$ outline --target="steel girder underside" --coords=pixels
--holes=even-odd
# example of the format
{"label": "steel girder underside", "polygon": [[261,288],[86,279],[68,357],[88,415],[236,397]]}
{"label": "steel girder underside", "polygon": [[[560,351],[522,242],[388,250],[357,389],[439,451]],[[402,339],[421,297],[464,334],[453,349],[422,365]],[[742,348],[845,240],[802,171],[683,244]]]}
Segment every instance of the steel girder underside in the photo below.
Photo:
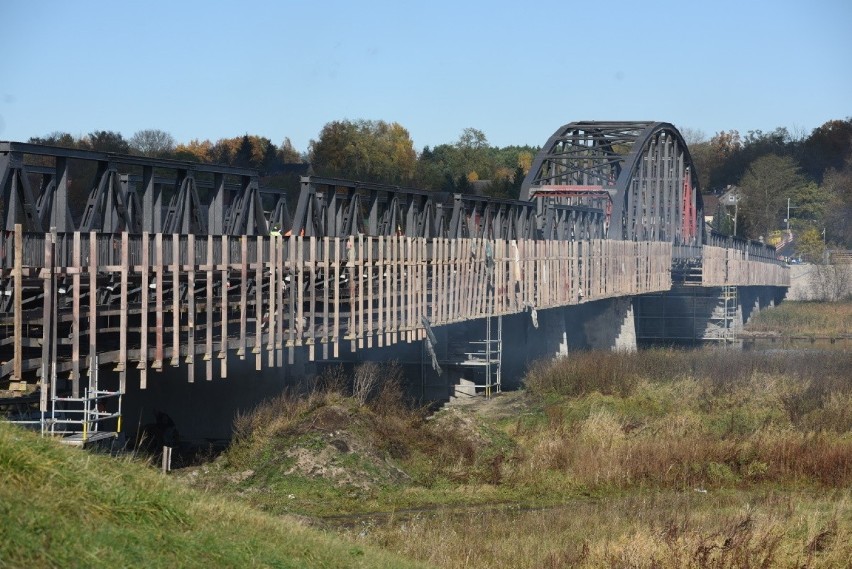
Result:
{"label": "steel girder underside", "polygon": [[703,234],[703,204],[698,186],[697,177],[687,145],[678,130],[671,123],[644,121],[622,122],[581,121],[564,125],[555,132],[535,158],[521,189],[521,200],[535,199],[571,204],[585,204],[597,207],[608,201],[607,236],[612,239],[669,241],[677,243],[699,243]]}

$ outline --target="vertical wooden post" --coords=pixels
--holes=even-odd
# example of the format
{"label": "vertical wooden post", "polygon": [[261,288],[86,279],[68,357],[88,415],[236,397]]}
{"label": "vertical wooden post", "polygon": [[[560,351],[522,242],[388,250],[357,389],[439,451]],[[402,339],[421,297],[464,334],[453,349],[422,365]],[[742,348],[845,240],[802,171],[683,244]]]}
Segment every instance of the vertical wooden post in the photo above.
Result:
{"label": "vertical wooden post", "polygon": [[173,257],[171,266],[172,270],[172,319],[173,323],[172,346],[172,356],[170,365],[174,367],[178,367],[180,363],[180,276],[181,269],[180,262],[180,236],[177,234],[172,234],[172,253]]}
{"label": "vertical wooden post", "polygon": [[222,379],[227,378],[227,362],[229,346],[228,324],[229,312],[228,290],[229,286],[230,256],[230,237],[227,235],[221,235],[222,247],[221,272],[221,311],[220,350],[218,356],[221,360],[220,369],[220,375]]}
{"label": "vertical wooden post", "polygon": [[364,305],[365,301],[364,280],[364,261],[365,259],[363,234],[359,234],[355,243],[357,250],[355,257],[355,267],[356,281],[355,294],[357,295],[355,336],[357,337],[357,345],[358,349],[363,349],[364,345]]}
{"label": "vertical wooden post", "polygon": [[384,272],[386,272],[384,251],[385,243],[385,237],[379,236],[377,239],[377,262],[376,262],[378,274],[377,275],[377,284],[378,288],[377,297],[377,316],[378,320],[377,337],[377,346],[382,348],[384,344],[385,324],[385,317]]}
{"label": "vertical wooden post", "polygon": [[141,263],[140,270],[141,274],[140,297],[140,352],[138,366],[140,378],[140,389],[147,389],[148,348],[148,330],[149,308],[149,283],[150,255],[149,251],[150,239],[150,235],[147,231],[143,231],[141,241]]}
{"label": "vertical wooden post", "polygon": [[292,365],[295,361],[295,338],[296,316],[296,302],[298,286],[297,279],[297,274],[298,268],[296,264],[297,260],[297,254],[296,249],[297,243],[300,239],[298,236],[294,235],[288,239],[288,244],[289,248],[287,266],[289,270],[289,286],[288,331],[288,363]]}
{"label": "vertical wooden post", "polygon": [[283,367],[284,321],[284,274],[285,276],[284,263],[285,252],[284,245],[284,239],[279,237],[276,242],[277,252],[277,265],[276,269],[277,275],[277,302],[278,312],[275,348],[276,346],[276,363],[277,367]]}
{"label": "vertical wooden post", "polygon": [[164,327],[163,298],[164,278],[162,233],[156,233],[154,242],[155,252],[156,289],[155,300],[155,360],[151,368],[162,372],[164,355]]}
{"label": "vertical wooden post", "polygon": [[374,237],[368,236],[366,240],[367,252],[367,281],[366,285],[367,289],[367,317],[369,320],[366,332],[367,348],[373,348],[373,337],[375,330],[374,313],[373,306],[374,302],[373,291],[373,283],[374,261],[373,255]]}
{"label": "vertical wooden post", "polygon": [[195,238],[194,234],[187,235],[187,267],[188,271],[187,278],[187,354],[185,360],[187,364],[188,382],[193,384],[195,375],[194,357],[195,355],[195,318],[196,314],[195,291],[195,271],[196,261]]}
{"label": "vertical wooden post", "polygon": [[355,267],[357,252],[355,249],[355,244],[354,237],[350,236],[347,240],[347,266],[349,281],[349,299],[350,311],[348,329],[347,334],[350,340],[350,348],[351,352],[355,352],[357,348],[357,323],[356,319],[357,315],[357,309],[356,305],[357,301],[356,287],[357,275]]}
{"label": "vertical wooden post", "polygon": [[323,322],[322,345],[322,355],[323,359],[329,359],[330,324],[329,315],[330,287],[335,286],[335,282],[332,278],[332,268],[330,258],[330,237],[322,237],[322,244],[323,249],[322,256],[323,292]]}
{"label": "vertical wooden post", "polygon": [[443,322],[443,310],[444,306],[443,295],[443,280],[444,276],[443,257],[443,239],[439,237],[431,240],[433,245],[431,263],[432,284],[431,291],[431,305],[432,311],[430,317],[433,326],[438,325]]}
{"label": "vertical wooden post", "polygon": [[393,298],[392,276],[393,262],[393,241],[394,237],[385,237],[383,246],[384,250],[384,260],[382,277],[385,283],[384,292],[385,328],[385,345],[390,345],[392,342],[392,330],[393,320],[392,316]]}
{"label": "vertical wooden post", "polygon": [[304,295],[305,285],[304,281],[305,267],[305,257],[304,252],[305,242],[304,237],[299,236],[295,238],[296,240],[296,265],[294,278],[295,284],[294,294],[296,301],[296,310],[294,322],[294,327],[297,334],[296,345],[303,345],[305,327],[304,306],[305,302]]}
{"label": "vertical wooden post", "polygon": [[119,360],[116,369],[119,373],[119,391],[124,394],[126,390],[127,366],[127,338],[128,316],[128,284],[129,262],[129,237],[127,231],[122,231],[121,236],[120,298],[119,335]]}
{"label": "vertical wooden post", "polygon": [[277,252],[280,235],[269,235],[269,300],[267,338],[267,367],[272,368],[275,364],[275,340],[277,328],[277,293],[276,274],[278,262]]}
{"label": "vertical wooden post", "polygon": [[310,290],[309,295],[309,308],[307,332],[308,352],[309,361],[315,361],[315,355],[316,317],[316,290],[317,274],[316,270],[317,260],[317,240],[316,236],[309,236],[309,282],[308,286]]}
{"label": "vertical wooden post", "polygon": [[23,381],[23,311],[22,307],[23,293],[23,231],[22,224],[14,224],[14,259],[13,280],[14,292],[13,323],[13,344],[14,348],[13,363],[13,378],[18,381]]}
{"label": "vertical wooden post", "polygon": [[412,238],[407,236],[403,240],[404,250],[404,269],[403,274],[405,281],[405,285],[404,289],[405,295],[404,305],[405,333],[405,340],[408,344],[412,342],[412,323],[413,301],[413,273],[414,269],[413,260]]}
{"label": "vertical wooden post", "polygon": [[90,379],[93,373],[98,373],[93,368],[97,359],[97,330],[98,326],[97,311],[97,276],[99,261],[98,256],[97,239],[97,235],[93,230],[89,235],[89,292],[89,361]]}
{"label": "vertical wooden post", "polygon": [[53,292],[54,264],[53,256],[54,250],[54,233],[44,233],[44,265],[41,271],[43,299],[42,330],[42,353],[40,385],[40,411],[44,413],[48,412],[48,393],[55,394],[55,385],[51,379],[53,363],[51,346],[52,342],[52,330],[54,325]]}
{"label": "vertical wooden post", "polygon": [[241,360],[245,360],[247,344],[247,296],[248,274],[248,235],[242,235],[240,239],[241,250],[240,269],[240,284],[240,336],[237,354]]}
{"label": "vertical wooden post", "polygon": [[333,345],[333,357],[338,359],[339,355],[340,321],[340,269],[341,265],[340,250],[340,238],[336,237],[333,240],[334,261],[333,259],[333,271],[331,274],[332,279],[330,285],[333,289],[333,305],[334,309],[333,316],[333,331],[332,335]]}
{"label": "vertical wooden post", "polygon": [[252,352],[255,354],[255,363],[256,371],[262,370],[262,337],[264,312],[263,307],[263,281],[264,237],[258,234],[257,238],[256,261],[255,286],[255,340]]}
{"label": "vertical wooden post", "polygon": [[205,323],[205,352],[203,359],[205,362],[205,376],[207,381],[212,381],[213,377],[213,345],[214,311],[215,300],[214,291],[214,275],[215,271],[214,250],[214,236],[207,234],[206,239],[207,246],[206,249],[206,279],[205,306],[206,310]]}
{"label": "vertical wooden post", "polygon": [[72,397],[77,398],[80,396],[80,343],[81,325],[80,302],[81,268],[81,236],[79,231],[75,231],[73,235],[72,258],[73,267],[74,271],[72,275],[72,320],[71,324],[72,344],[72,370],[71,374],[72,384]]}

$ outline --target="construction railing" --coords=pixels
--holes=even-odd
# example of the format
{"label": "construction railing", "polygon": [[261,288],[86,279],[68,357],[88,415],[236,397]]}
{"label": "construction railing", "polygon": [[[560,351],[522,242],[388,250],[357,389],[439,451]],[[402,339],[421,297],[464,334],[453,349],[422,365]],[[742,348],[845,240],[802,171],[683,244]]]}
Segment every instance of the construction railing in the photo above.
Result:
{"label": "construction railing", "polygon": [[144,388],[149,370],[186,364],[190,382],[195,378],[196,356],[201,356],[207,380],[212,378],[214,361],[220,360],[220,374],[226,377],[229,356],[254,357],[256,368],[282,366],[293,362],[296,346],[307,346],[308,358],[338,356],[341,343],[348,343],[351,350],[421,340],[427,327],[614,297],[668,290],[671,284],[672,245],[664,242],[503,240],[357,236],[346,238],[166,235],[162,234],[24,233],[19,226],[6,240],[0,282],[5,302],[0,313],[0,379],[23,382],[52,374],[72,381],[71,397],[79,398],[90,356],[97,356],[102,364],[114,364],[123,391],[128,367],[137,367]]}

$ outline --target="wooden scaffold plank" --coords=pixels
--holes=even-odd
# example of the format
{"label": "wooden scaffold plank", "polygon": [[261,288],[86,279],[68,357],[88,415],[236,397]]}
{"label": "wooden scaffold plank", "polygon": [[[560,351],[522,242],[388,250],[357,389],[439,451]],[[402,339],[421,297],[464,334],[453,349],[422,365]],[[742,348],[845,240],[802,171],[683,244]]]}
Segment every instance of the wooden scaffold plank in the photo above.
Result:
{"label": "wooden scaffold plank", "polygon": [[72,259],[73,270],[72,279],[72,320],[71,325],[72,357],[72,368],[71,372],[72,390],[72,397],[77,398],[80,396],[80,376],[81,372],[80,359],[80,346],[81,324],[80,300],[81,272],[81,256],[82,250],[81,239],[81,235],[79,231],[73,232]]}

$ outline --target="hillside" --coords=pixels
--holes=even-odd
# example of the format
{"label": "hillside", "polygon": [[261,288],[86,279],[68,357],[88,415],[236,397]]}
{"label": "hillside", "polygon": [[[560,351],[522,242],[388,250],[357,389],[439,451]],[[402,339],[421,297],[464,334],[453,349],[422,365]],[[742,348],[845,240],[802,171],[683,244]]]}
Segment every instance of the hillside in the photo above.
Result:
{"label": "hillside", "polygon": [[0,422],[0,567],[202,567],[206,568],[223,567],[410,567],[419,566],[377,548],[356,546],[304,526],[296,518],[265,515],[235,501],[191,490],[174,480],[167,479],[138,461],[111,458],[66,447]]}

